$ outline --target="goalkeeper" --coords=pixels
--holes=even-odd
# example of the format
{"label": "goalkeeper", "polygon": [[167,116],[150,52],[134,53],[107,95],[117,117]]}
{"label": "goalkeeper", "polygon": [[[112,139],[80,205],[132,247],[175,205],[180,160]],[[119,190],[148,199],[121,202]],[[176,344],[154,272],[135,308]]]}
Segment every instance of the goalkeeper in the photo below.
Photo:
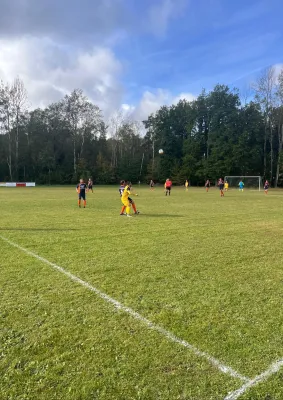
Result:
{"label": "goalkeeper", "polygon": [[241,180],[238,185],[239,187],[239,191],[243,192],[244,188],[244,182]]}
{"label": "goalkeeper", "polygon": [[121,200],[123,205],[121,210],[120,215],[125,215],[125,211],[126,209],[126,214],[129,218],[130,216],[130,208],[132,205],[133,211],[134,209],[134,214],[139,214],[139,212],[136,208],[135,202],[132,199],[132,198],[128,196],[131,195],[131,185],[126,181],[122,180],[120,183],[119,193],[120,193]]}

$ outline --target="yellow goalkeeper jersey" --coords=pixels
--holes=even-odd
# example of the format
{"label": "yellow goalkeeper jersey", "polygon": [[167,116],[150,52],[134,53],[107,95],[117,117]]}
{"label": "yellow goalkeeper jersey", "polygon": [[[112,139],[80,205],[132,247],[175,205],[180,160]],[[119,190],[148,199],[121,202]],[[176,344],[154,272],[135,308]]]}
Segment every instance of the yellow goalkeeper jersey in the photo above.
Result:
{"label": "yellow goalkeeper jersey", "polygon": [[130,187],[127,185],[124,190],[122,194],[121,199],[123,201],[127,201],[129,197],[131,194]]}

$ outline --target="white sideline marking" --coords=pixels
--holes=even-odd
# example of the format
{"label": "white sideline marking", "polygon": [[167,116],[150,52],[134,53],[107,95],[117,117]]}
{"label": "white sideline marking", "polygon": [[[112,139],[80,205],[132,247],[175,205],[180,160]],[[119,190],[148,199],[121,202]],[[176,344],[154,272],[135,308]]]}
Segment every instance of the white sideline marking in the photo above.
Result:
{"label": "white sideline marking", "polygon": [[242,375],[228,366],[227,366],[220,361],[206,353],[200,350],[186,341],[179,338],[169,331],[155,324],[132,309],[125,306],[93,286],[63,268],[32,252],[26,249],[4,237],[0,235],[0,239],[6,242],[12,246],[37,259],[50,266],[54,269],[60,272],[75,282],[78,283],[91,291],[107,302],[112,304],[117,309],[121,310],[130,315],[135,319],[140,321],[149,328],[161,334],[169,340],[178,344],[192,351],[196,355],[200,357],[205,358],[208,362],[221,371],[226,374],[243,381],[249,383],[250,379]]}
{"label": "white sideline marking", "polygon": [[283,360],[279,360],[271,365],[268,369],[259,375],[254,378],[250,380],[246,383],[240,388],[235,391],[230,393],[226,396],[224,400],[235,400],[237,399],[249,389],[265,380],[272,375],[280,370],[283,365]]}

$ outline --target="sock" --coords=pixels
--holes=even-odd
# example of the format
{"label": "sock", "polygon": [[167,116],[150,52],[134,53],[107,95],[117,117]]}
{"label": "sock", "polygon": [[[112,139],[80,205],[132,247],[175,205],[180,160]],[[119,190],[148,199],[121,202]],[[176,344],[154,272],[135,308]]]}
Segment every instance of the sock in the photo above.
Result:
{"label": "sock", "polygon": [[132,207],[135,213],[137,212],[137,210],[135,204],[136,203],[132,203]]}
{"label": "sock", "polygon": [[121,210],[120,214],[123,214],[125,212],[126,206],[123,205]]}
{"label": "sock", "polygon": [[86,200],[84,200],[84,207],[86,207]]}
{"label": "sock", "polygon": [[127,206],[126,209],[126,214],[129,215],[130,215],[130,206]]}
{"label": "sock", "polygon": [[81,206],[81,202],[82,201],[78,200],[78,206]]}

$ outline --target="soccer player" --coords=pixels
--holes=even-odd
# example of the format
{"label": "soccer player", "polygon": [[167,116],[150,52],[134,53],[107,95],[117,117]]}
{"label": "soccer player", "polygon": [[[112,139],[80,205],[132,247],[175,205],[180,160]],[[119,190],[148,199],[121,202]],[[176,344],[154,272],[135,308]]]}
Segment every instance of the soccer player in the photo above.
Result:
{"label": "soccer player", "polygon": [[224,186],[224,182],[222,178],[221,177],[218,181],[218,184],[220,192],[221,197],[224,197],[224,193],[223,190]]}
{"label": "soccer player", "polygon": [[229,188],[229,184],[227,180],[226,180],[224,185],[224,189],[226,193],[227,192]]}
{"label": "soccer player", "polygon": [[76,190],[79,196],[78,203],[78,205],[81,209],[81,201],[83,198],[83,204],[85,209],[86,205],[86,193],[88,190],[87,185],[85,184],[83,179],[80,179],[80,181],[78,185],[76,186]]}
{"label": "soccer player", "polygon": [[152,179],[150,182],[150,190],[152,190],[153,192],[154,188],[154,182]]}
{"label": "soccer player", "polygon": [[166,197],[168,193],[169,197],[171,193],[172,182],[169,178],[167,178],[165,184],[165,193]]}
{"label": "soccer player", "polygon": [[[121,215],[126,215],[130,216],[129,213],[125,214],[125,209],[126,211],[127,206],[123,201],[123,194],[127,186],[129,193],[131,189],[130,185],[126,185],[126,183],[123,179],[120,183],[120,186],[119,191],[122,203],[123,204],[122,207],[120,214]],[[136,208],[136,206],[133,200],[129,197],[128,196],[128,201],[132,207],[134,211],[134,214],[139,214],[139,212]]]}
{"label": "soccer player", "polygon": [[88,190],[91,190],[93,194],[93,182],[91,178],[89,178],[88,183]]}
{"label": "soccer player", "polygon": [[189,183],[187,179],[185,182],[185,186],[187,192],[188,191]]}
{"label": "soccer player", "polygon": [[269,187],[269,182],[266,180],[264,184],[264,191],[266,195],[267,195]]}
{"label": "soccer player", "polygon": [[242,180],[241,180],[238,185],[239,187],[239,191],[243,192],[244,188],[244,184]]}
{"label": "soccer player", "polygon": [[210,187],[210,182],[208,179],[205,184],[206,192],[208,192]]}

